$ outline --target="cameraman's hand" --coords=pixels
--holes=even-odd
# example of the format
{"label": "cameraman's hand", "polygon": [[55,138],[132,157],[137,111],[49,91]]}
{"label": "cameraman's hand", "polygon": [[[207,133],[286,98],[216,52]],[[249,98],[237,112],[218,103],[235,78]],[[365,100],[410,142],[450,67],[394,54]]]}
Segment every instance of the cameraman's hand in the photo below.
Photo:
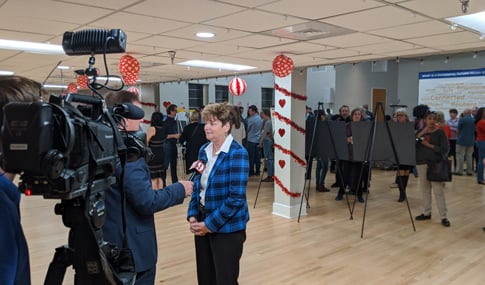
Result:
{"label": "cameraman's hand", "polygon": [[190,181],[179,181],[179,183],[180,183],[184,186],[185,192],[185,197],[190,197],[193,191],[193,185],[194,183]]}

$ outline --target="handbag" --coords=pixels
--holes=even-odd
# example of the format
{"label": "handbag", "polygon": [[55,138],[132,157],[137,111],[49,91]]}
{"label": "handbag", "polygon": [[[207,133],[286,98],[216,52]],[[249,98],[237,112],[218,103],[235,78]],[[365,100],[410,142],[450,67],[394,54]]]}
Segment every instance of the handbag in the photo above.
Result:
{"label": "handbag", "polygon": [[452,180],[451,169],[451,160],[447,160],[449,159],[443,157],[439,160],[438,161],[428,162],[428,166],[426,176],[427,174],[427,180],[429,181],[442,182],[451,182]]}

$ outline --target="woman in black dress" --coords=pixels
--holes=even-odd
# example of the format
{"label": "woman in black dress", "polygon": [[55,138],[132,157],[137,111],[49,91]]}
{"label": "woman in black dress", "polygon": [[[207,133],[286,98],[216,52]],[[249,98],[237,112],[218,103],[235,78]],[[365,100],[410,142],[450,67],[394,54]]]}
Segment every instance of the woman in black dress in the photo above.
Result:
{"label": "woman in black dress", "polygon": [[193,162],[197,160],[199,152],[200,147],[207,142],[207,141],[204,129],[204,124],[200,124],[199,121],[200,116],[198,112],[193,112],[190,117],[190,121],[191,123],[185,126],[179,140],[180,143],[185,146],[185,152],[184,156],[186,172],[188,174],[191,166]]}
{"label": "woman in black dress", "polygon": [[165,138],[163,136],[163,114],[159,112],[154,112],[151,117],[151,125],[147,132],[147,144],[151,149],[153,153],[153,159],[147,163],[150,170],[150,174],[152,182],[152,187],[156,190],[164,188],[166,185],[166,181],[162,181],[162,177],[166,177],[162,174],[163,170],[163,160],[164,158],[162,145]]}

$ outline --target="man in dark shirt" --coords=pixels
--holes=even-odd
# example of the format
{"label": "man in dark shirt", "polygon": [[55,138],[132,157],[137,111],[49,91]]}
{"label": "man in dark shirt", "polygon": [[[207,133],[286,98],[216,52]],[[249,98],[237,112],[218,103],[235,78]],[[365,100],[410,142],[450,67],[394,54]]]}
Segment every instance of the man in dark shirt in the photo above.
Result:
{"label": "man in dark shirt", "polygon": [[170,168],[172,183],[176,183],[178,181],[177,170],[177,158],[178,154],[177,147],[177,142],[180,137],[180,133],[175,119],[177,112],[177,107],[174,103],[166,107],[167,117],[164,123],[164,137],[166,138],[163,144],[164,157],[164,161],[163,168],[165,170],[162,175],[162,180],[166,182],[166,172],[170,164]]}

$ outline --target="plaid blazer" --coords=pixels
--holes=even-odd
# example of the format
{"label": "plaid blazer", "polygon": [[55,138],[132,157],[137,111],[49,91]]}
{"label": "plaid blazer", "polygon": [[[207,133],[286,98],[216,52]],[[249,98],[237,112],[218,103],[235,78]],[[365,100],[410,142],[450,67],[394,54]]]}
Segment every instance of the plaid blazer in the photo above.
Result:
{"label": "plaid blazer", "polygon": [[[228,153],[221,151],[208,178],[205,197],[205,208],[206,216],[204,222],[208,229],[214,233],[229,233],[245,229],[246,225],[249,220],[249,214],[246,196],[246,189],[248,180],[249,168],[248,154],[245,148],[233,139]],[[200,190],[200,181],[201,175],[197,175],[194,180],[194,186],[187,214],[187,218],[199,216]],[[205,150],[209,143],[207,143],[200,148],[198,159],[205,163],[207,162],[207,158]]]}

